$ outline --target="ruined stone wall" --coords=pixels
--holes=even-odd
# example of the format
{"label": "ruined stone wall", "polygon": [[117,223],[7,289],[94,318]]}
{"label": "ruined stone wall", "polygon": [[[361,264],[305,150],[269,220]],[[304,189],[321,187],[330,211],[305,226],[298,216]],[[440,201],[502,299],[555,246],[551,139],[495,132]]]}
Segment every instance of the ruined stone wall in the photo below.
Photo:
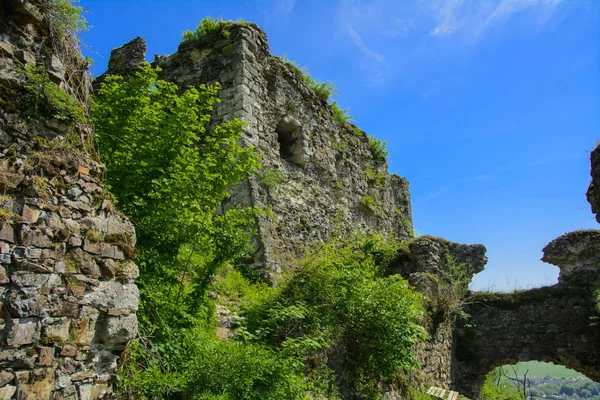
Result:
{"label": "ruined stone wall", "polygon": [[588,201],[591,205],[592,213],[596,214],[596,219],[600,224],[600,144],[592,151],[591,156],[591,174],[592,180],[589,186],[587,193],[587,197]]}
{"label": "ruined stone wall", "polygon": [[600,328],[597,323],[599,315],[594,292],[600,287],[598,271],[600,267],[600,231],[579,231],[563,235],[549,244],[544,250],[544,261],[557,265],[560,269],[559,283],[553,286],[511,293],[474,293],[468,299],[467,312],[471,315],[468,325],[458,330],[456,353],[457,357],[455,382],[457,389],[474,399],[478,399],[480,390],[486,375],[497,366],[532,360],[551,362],[572,368],[595,380],[600,379]]}
{"label": "ruined stone wall", "polygon": [[[427,331],[427,338],[412,349],[420,364],[418,370],[409,377],[410,386],[425,391],[431,386],[450,388],[455,380],[454,371],[454,328],[456,313],[461,306],[468,284],[474,274],[482,271],[487,261],[485,246],[479,245],[467,245],[450,242],[441,238],[425,236],[412,241],[406,250],[399,253],[386,272],[390,274],[399,274],[406,278],[411,284],[428,297],[426,302],[427,314],[422,323]],[[403,399],[388,393],[386,399]]]}
{"label": "ruined stone wall", "polygon": [[[262,156],[263,171],[232,190],[232,198],[228,206],[239,204],[258,206],[272,211],[272,215],[258,218],[258,244],[253,264],[269,279],[278,274],[282,265],[288,265],[306,249],[324,241],[333,235],[343,235],[354,231],[388,233],[402,239],[410,237],[412,222],[407,180],[387,173],[387,164],[373,159],[364,133],[348,124],[338,124],[333,119],[331,107],[304,84],[296,70],[270,54],[265,34],[254,24],[245,23],[229,26],[230,37],[182,43],[175,55],[157,56],[154,64],[162,68],[161,78],[176,83],[182,88],[218,82],[222,85],[221,100],[213,112],[213,124],[239,117],[249,124],[244,129],[243,142],[254,147]],[[132,60],[145,46],[137,40],[112,52],[111,63],[116,66],[126,65],[124,59]]]}
{"label": "ruined stone wall", "polygon": [[[135,336],[137,328],[138,291],[134,282],[138,274],[136,265],[130,260],[135,242],[135,233],[132,224],[115,210],[103,183],[104,168],[95,155],[92,146],[92,134],[85,121],[73,122],[54,112],[44,88],[59,89],[70,95],[85,115],[88,89],[87,68],[73,39],[61,36],[48,13],[47,2],[3,1],[0,13],[0,301],[0,399],[94,399],[108,396],[115,374],[120,353],[127,341]],[[35,66],[41,67],[44,83],[35,87],[25,88],[32,83],[23,72]]]}

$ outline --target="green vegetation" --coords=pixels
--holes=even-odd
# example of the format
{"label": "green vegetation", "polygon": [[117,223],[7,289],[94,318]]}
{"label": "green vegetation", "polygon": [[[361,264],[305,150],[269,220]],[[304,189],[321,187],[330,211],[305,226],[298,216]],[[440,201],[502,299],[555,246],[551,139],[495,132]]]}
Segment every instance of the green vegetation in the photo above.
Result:
{"label": "green vegetation", "polygon": [[361,203],[368,208],[372,208],[371,209],[375,208],[379,206],[378,202],[369,195],[363,195],[361,198]]}
{"label": "green vegetation", "polygon": [[25,82],[24,86],[25,91],[23,100],[27,106],[25,113],[27,117],[41,122],[53,119],[64,121],[70,121],[83,123],[86,122],[85,112],[78,101],[73,97],[64,91],[55,83],[51,81],[43,66],[36,67],[29,65],[21,69],[25,77]]}
{"label": "green vegetation", "polygon": [[275,188],[282,183],[286,181],[284,174],[281,171],[272,169],[263,169],[256,173],[259,181],[265,188],[270,189]]}
{"label": "green vegetation", "polygon": [[386,160],[387,156],[389,155],[389,151],[387,151],[387,147],[386,142],[379,139],[373,136],[368,136],[368,141],[369,149],[371,153],[374,160],[382,162]]}
{"label": "green vegetation", "polygon": [[343,109],[340,108],[337,102],[338,101],[334,101],[330,104],[331,106],[334,120],[339,124],[342,125],[349,123],[353,120],[353,117],[348,114],[348,112],[349,108]]}
{"label": "green vegetation", "polygon": [[[578,377],[583,375],[576,371],[567,368],[561,365],[556,365],[551,363],[547,363],[536,361],[529,361],[527,362],[521,362],[515,365],[518,367],[518,371],[527,371],[527,376],[533,378],[542,378],[548,376],[556,378],[567,377]],[[509,366],[504,366],[504,371],[508,374],[512,372]]]}
{"label": "green vegetation", "polygon": [[388,176],[386,172],[376,172],[370,164],[364,172],[363,171],[363,176],[369,183],[373,183],[377,186],[382,186],[387,180]]}
{"label": "green vegetation", "polygon": [[205,17],[207,18],[202,19],[194,31],[188,30],[182,33],[182,41],[201,40],[206,40],[221,37],[227,39],[230,37],[230,33],[227,27],[234,23],[231,21],[225,21],[221,18]]}
{"label": "green vegetation", "polygon": [[[136,225],[141,304],[139,313],[140,337],[129,345],[121,375],[120,393],[127,398],[162,398],[174,395],[205,399],[303,399],[308,391],[334,398],[341,389],[356,390],[378,399],[377,384],[379,380],[393,377],[398,370],[415,368],[416,361],[410,347],[425,334],[415,320],[423,315],[422,298],[400,276],[384,277],[382,266],[394,256],[396,243],[380,237],[359,237],[351,241],[337,241],[329,244],[299,263],[300,267],[276,288],[267,287],[241,267],[236,267],[248,248],[258,210],[233,208],[223,213],[217,212],[230,187],[259,167],[253,149],[245,149],[236,144],[241,135],[241,122],[233,120],[208,131],[209,113],[217,99],[218,85],[189,89],[179,95],[177,86],[157,79],[157,71],[146,65],[133,78],[107,77],[95,102],[94,121],[107,165],[107,180],[116,204]],[[245,316],[236,338],[221,341],[215,336],[214,302],[207,297],[210,286],[219,295],[216,301]],[[274,184],[281,177],[274,172],[263,175],[263,179]],[[340,390],[334,377],[342,382]]]}
{"label": "green vegetation", "polygon": [[288,59],[286,53],[281,56],[277,57],[278,58],[298,75],[304,84],[310,88],[322,101],[329,101],[330,97],[335,94],[336,90],[335,85],[329,81],[322,82],[312,78],[307,68],[300,66],[295,62]]}
{"label": "green vegetation", "polygon": [[481,391],[482,400],[525,400],[525,397],[522,391],[522,389],[514,385],[503,378],[502,370],[499,367],[490,372],[487,376]]}
{"label": "green vegetation", "polygon": [[49,13],[51,17],[52,26],[54,29],[57,36],[62,39],[67,38],[71,38],[78,41],[77,34],[80,32],[88,29],[86,20],[83,15],[84,11],[83,7],[74,5],[80,1],[76,0],[49,0]]}
{"label": "green vegetation", "polygon": [[[377,384],[381,379],[392,378],[400,369],[409,370],[416,366],[416,361],[411,351],[412,344],[424,336],[423,328],[416,324],[416,319],[423,315],[422,297],[408,286],[407,282],[397,275],[384,278],[382,267],[395,256],[398,244],[377,236],[368,236],[349,241],[333,241],[303,260],[298,270],[268,296],[246,308],[246,324],[239,332],[248,342],[268,344],[279,351],[304,359],[308,382],[324,394],[333,395],[337,391],[329,377],[336,372],[343,388],[363,393],[371,398],[378,398]],[[335,364],[337,371],[331,370]],[[376,258],[381,265],[375,263]]]}
{"label": "green vegetation", "polygon": [[[178,96],[178,86],[157,79],[157,71],[146,65],[128,82],[119,77],[109,77],[102,86],[94,106],[94,120],[102,153],[105,157],[108,184],[117,205],[136,225],[139,255],[136,261],[140,268],[139,286],[141,298],[139,317],[141,337],[153,337],[152,343],[141,338],[130,346],[121,388],[131,398],[161,398],[165,395],[195,390],[200,375],[189,376],[190,371],[211,366],[210,355],[217,357],[225,345],[204,340],[199,344],[199,337],[205,337],[212,324],[213,309],[207,298],[207,289],[217,268],[246,252],[254,223],[255,209],[232,209],[218,215],[216,211],[227,194],[226,189],[248,176],[258,165],[257,157],[251,148],[245,149],[238,145],[242,123],[237,119],[208,130],[209,113],[217,99],[218,85],[189,89]],[[238,351],[232,343],[231,352]]]}

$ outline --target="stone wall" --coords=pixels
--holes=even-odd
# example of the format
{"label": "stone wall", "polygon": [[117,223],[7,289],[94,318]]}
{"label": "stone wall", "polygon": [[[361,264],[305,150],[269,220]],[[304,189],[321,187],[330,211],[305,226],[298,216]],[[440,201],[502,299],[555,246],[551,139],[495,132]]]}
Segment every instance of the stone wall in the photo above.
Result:
{"label": "stone wall", "polygon": [[[157,56],[154,64],[162,68],[161,78],[177,83],[181,88],[221,82],[221,102],[213,111],[213,125],[236,117],[247,122],[243,139],[246,145],[253,146],[262,156],[263,170],[233,190],[229,207],[239,204],[258,206],[273,211],[269,216],[259,218],[257,243],[253,263],[269,280],[279,273],[282,265],[288,265],[306,249],[324,241],[333,235],[343,235],[354,231],[388,233],[402,239],[408,238],[412,229],[412,220],[407,180],[387,173],[387,164],[373,159],[365,133],[349,124],[339,124],[334,121],[331,107],[304,84],[297,71],[270,53],[265,34],[255,24],[245,23],[229,26],[230,37],[226,39],[199,40],[182,43],[175,55]],[[110,64],[123,65],[123,54],[130,54],[126,59],[139,61],[130,63],[135,66],[145,59],[138,54],[146,47],[136,40],[112,52]]]}
{"label": "stone wall", "polygon": [[[426,236],[413,240],[405,251],[401,251],[389,267],[387,274],[400,274],[429,299],[426,303],[427,315],[421,323],[427,330],[427,338],[412,349],[420,363],[419,370],[409,376],[409,385],[425,391],[431,386],[450,388],[455,380],[454,371],[454,320],[467,290],[467,286],[474,274],[482,271],[487,261],[485,246],[479,245],[467,245],[451,242],[441,238]],[[402,396],[394,396],[388,392],[386,399],[402,399]]]}
{"label": "stone wall", "polygon": [[596,214],[596,219],[600,224],[600,144],[592,151],[591,156],[591,174],[592,180],[589,186],[587,193],[587,197],[588,201],[591,205],[592,213]]}
{"label": "stone wall", "polygon": [[559,283],[553,286],[511,293],[473,293],[468,299],[467,311],[471,316],[467,326],[463,326],[457,333],[456,354],[457,358],[455,387],[461,392],[477,400],[486,374],[497,366],[532,360],[551,362],[572,368],[595,380],[600,379],[600,328],[598,324],[599,315],[594,292],[600,287],[598,270],[600,266],[600,231],[579,231],[563,235],[549,244],[544,250],[543,260],[558,266],[560,270]]}
{"label": "stone wall", "polygon": [[[74,122],[55,112],[46,89],[65,91],[85,115],[88,102],[89,83],[86,64],[82,61],[76,42],[61,33],[48,14],[48,2],[15,1],[4,1],[0,13],[0,366],[0,399],[95,399],[109,396],[120,353],[127,341],[137,334],[138,291],[134,282],[138,274],[136,265],[130,260],[135,243],[135,232],[131,223],[115,211],[103,183],[104,168],[91,147],[93,134],[84,121]],[[42,66],[43,83],[33,87],[23,71]]]}

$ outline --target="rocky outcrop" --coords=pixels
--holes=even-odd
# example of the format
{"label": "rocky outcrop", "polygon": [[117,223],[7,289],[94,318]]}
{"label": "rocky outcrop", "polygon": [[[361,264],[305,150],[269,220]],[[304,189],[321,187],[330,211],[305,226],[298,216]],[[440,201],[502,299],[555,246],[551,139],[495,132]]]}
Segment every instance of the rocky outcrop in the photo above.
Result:
{"label": "rocky outcrop", "polygon": [[587,193],[587,197],[588,201],[591,205],[592,213],[596,214],[596,220],[600,223],[600,144],[592,151],[591,156],[591,174],[592,180],[589,186]]}
{"label": "rocky outcrop", "polygon": [[[254,177],[231,190],[231,200],[225,207],[232,207],[238,204],[256,206],[269,210],[268,215],[259,217],[254,258],[251,262],[269,280],[277,276],[283,265],[290,265],[308,248],[335,236],[347,234],[354,231],[388,233],[401,239],[411,237],[412,221],[407,180],[396,175],[388,175],[385,161],[373,159],[365,133],[350,124],[336,122],[330,105],[307,87],[297,69],[270,54],[265,34],[255,24],[244,23],[227,26],[228,36],[182,43],[174,55],[156,56],[154,64],[162,69],[161,78],[185,87],[220,82],[222,89],[220,95],[221,101],[213,111],[213,125],[236,117],[248,123],[244,130],[243,142],[261,154],[263,167]],[[131,50],[131,55],[124,58],[138,62],[146,58],[137,51],[142,48],[136,39],[113,53]]]}
{"label": "rocky outcrop", "polygon": [[137,333],[138,290],[134,282],[138,275],[136,265],[130,260],[135,242],[135,233],[132,224],[115,210],[103,183],[104,167],[99,163],[91,145],[93,133],[86,123],[89,85],[86,65],[72,39],[56,25],[48,13],[49,2],[14,1],[3,1],[0,18],[0,365],[0,399],[95,399],[109,396],[121,350]]}

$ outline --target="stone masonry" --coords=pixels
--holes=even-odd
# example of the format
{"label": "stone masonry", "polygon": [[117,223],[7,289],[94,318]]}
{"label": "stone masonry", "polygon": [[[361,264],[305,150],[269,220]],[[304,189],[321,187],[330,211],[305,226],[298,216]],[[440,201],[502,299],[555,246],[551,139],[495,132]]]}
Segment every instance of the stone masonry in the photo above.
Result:
{"label": "stone masonry", "polygon": [[[47,1],[4,1],[0,13],[0,377],[0,399],[66,399],[79,400],[109,397],[121,350],[137,333],[138,290],[134,282],[138,275],[137,267],[131,260],[135,238],[134,226],[115,210],[103,183],[104,166],[98,162],[91,145],[92,132],[83,121],[74,122],[31,114],[47,100],[43,87],[58,89],[77,99],[78,105],[85,113],[89,88],[87,68],[73,39],[58,36],[47,13]],[[42,67],[42,77],[47,76],[45,86],[26,88],[31,82],[24,72],[34,66]]]}
{"label": "stone masonry", "polygon": [[[271,210],[269,216],[260,217],[257,222],[258,234],[253,264],[268,281],[277,276],[283,265],[290,265],[307,249],[335,235],[344,235],[354,231],[388,233],[402,240],[411,236],[412,220],[407,180],[398,176],[388,174],[386,162],[374,160],[369,148],[366,134],[350,124],[338,124],[333,118],[331,107],[304,84],[298,72],[280,59],[270,54],[265,34],[254,23],[231,24],[229,38],[183,42],[175,54],[167,56],[156,56],[154,64],[162,69],[161,78],[176,83],[182,88],[218,82],[223,86],[220,93],[221,103],[214,108],[212,123],[216,124],[237,117],[249,124],[244,129],[244,143],[255,148],[262,157],[263,168],[253,177],[232,190],[230,202],[224,206],[249,205]],[[139,38],[112,52],[108,73],[129,74],[144,61],[145,43]],[[114,66],[130,65],[129,69],[110,69]]]}

